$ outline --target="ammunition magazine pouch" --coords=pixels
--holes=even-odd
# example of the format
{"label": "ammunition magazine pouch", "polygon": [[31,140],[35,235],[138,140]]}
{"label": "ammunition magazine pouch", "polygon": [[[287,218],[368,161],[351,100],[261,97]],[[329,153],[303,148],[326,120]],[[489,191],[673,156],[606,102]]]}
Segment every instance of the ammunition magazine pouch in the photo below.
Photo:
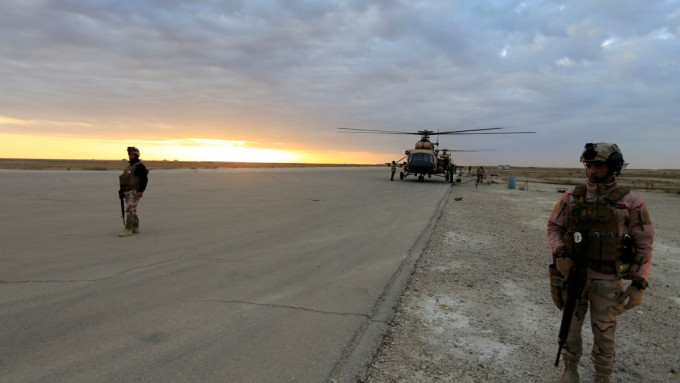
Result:
{"label": "ammunition magazine pouch", "polygon": [[554,264],[549,265],[548,273],[550,280],[550,287],[551,297],[555,305],[558,309],[562,310],[564,306],[562,291],[564,287],[564,281],[563,277],[556,268]]}

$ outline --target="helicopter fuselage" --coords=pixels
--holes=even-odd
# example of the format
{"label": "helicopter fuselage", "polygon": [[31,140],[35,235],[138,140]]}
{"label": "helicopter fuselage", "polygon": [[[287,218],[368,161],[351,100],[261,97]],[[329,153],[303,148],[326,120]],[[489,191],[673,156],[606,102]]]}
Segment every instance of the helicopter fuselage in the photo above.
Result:
{"label": "helicopter fuselage", "polygon": [[409,151],[408,159],[404,169],[410,173],[416,174],[430,174],[437,173],[438,167],[436,154],[432,150],[418,149]]}

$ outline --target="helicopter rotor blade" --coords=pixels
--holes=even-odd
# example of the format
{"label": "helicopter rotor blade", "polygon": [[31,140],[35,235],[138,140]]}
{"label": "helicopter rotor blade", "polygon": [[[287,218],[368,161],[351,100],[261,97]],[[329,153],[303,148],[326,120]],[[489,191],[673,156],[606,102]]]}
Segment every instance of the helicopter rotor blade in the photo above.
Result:
{"label": "helicopter rotor blade", "polygon": [[353,128],[344,128],[337,128],[340,133],[353,133],[376,134],[393,134],[416,135],[424,136],[441,135],[461,135],[484,134],[531,134],[537,132],[487,132],[491,130],[500,130],[505,128],[499,127],[460,130],[440,132],[437,132],[426,130],[415,132],[391,131],[387,130]]}
{"label": "helicopter rotor blade", "polygon": [[464,135],[483,134],[489,134],[487,135],[494,134],[532,134],[537,132],[480,132],[478,133],[455,133],[455,134],[460,135]]}
{"label": "helicopter rotor blade", "polygon": [[471,152],[490,151],[496,151],[496,149],[484,149],[470,150],[466,150],[448,149],[441,149],[442,151],[457,152]]}
{"label": "helicopter rotor blade", "polygon": [[368,129],[348,128],[336,128],[343,131],[338,133],[358,133],[381,134],[399,134],[416,135],[420,135],[420,133],[416,132],[389,131],[373,129]]}
{"label": "helicopter rotor blade", "polygon": [[500,130],[505,128],[499,127],[495,127],[493,128],[489,128],[469,129],[463,130],[449,131],[432,133],[430,134],[437,135],[460,134],[472,134],[468,132],[472,132],[486,131],[493,130]]}

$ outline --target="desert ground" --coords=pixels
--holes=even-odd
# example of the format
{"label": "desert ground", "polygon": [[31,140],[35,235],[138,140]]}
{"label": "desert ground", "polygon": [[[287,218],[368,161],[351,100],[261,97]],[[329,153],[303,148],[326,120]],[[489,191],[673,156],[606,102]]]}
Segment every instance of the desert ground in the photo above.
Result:
{"label": "desert ground", "polygon": [[[0,253],[0,338],[2,345],[0,382],[150,381],[321,382],[551,382],[561,371],[553,366],[560,315],[549,297],[547,267],[550,259],[545,230],[548,215],[560,195],[558,190],[582,181],[583,169],[514,168],[500,171],[487,166],[488,182],[479,186],[465,171],[453,186],[440,180],[391,182],[385,167],[300,168],[294,164],[282,165],[166,162],[148,163],[153,179],[140,207],[142,235],[121,239],[114,236],[121,227],[115,193],[116,174],[125,162],[0,160],[0,169],[2,249]],[[677,382],[680,369],[680,281],[680,243],[678,236],[680,170],[635,170],[627,169],[618,180],[648,201],[657,234],[652,272],[643,304],[619,317],[618,362],[612,381]],[[586,354],[581,362],[581,382],[592,382],[592,366]],[[590,345],[589,329],[584,327],[585,349]],[[510,176],[517,180],[516,189],[507,189]]]}
{"label": "desert ground", "polygon": [[[550,299],[547,266],[551,261],[546,231],[547,219],[560,195],[557,189],[565,187],[578,180],[578,170],[573,175],[565,170],[562,174],[542,173],[536,169],[527,169],[515,174],[518,179],[531,179],[527,184],[517,182],[525,189],[509,190],[504,182],[476,186],[464,176],[463,183],[454,187],[425,250],[419,259],[381,345],[362,381],[366,383],[405,382],[553,382],[559,377],[562,367],[553,367],[557,349],[557,337],[561,315]],[[617,331],[617,365],[611,382],[680,382],[680,279],[680,241],[679,236],[680,196],[676,190],[652,191],[643,188],[633,190],[646,200],[652,215],[656,233],[650,285],[642,304],[619,317]],[[665,171],[650,177],[631,178],[630,172],[619,177],[619,183],[628,185],[677,184],[677,171]],[[584,355],[580,363],[581,382],[592,382],[594,373],[589,354],[593,336],[586,324],[584,328]],[[663,173],[672,175],[672,179],[664,178]],[[552,183],[540,183],[541,178]]]}

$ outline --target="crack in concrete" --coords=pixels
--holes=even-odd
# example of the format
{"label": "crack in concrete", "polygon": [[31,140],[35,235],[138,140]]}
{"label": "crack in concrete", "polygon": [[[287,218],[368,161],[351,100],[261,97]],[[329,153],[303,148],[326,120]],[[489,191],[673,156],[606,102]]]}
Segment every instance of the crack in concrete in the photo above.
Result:
{"label": "crack in concrete", "polygon": [[173,259],[161,261],[146,265],[129,268],[127,269],[112,275],[99,278],[89,279],[83,279],[61,280],[57,279],[49,280],[18,280],[14,281],[6,280],[0,280],[0,284],[13,284],[36,283],[84,283],[97,282],[115,278],[132,272],[138,270],[144,269],[167,263],[175,262],[184,258],[179,257]]}
{"label": "crack in concrete", "polygon": [[356,316],[365,318],[372,321],[369,314],[365,314],[348,312],[337,312],[320,310],[312,309],[304,307],[299,307],[290,305],[267,303],[262,303],[240,300],[197,300],[189,302],[213,302],[231,304],[241,304],[276,308],[280,308],[305,311],[315,313],[324,314],[346,316]]}
{"label": "crack in concrete", "polygon": [[112,275],[99,278],[89,279],[67,279],[61,280],[57,279],[47,280],[14,280],[16,281],[8,280],[0,280],[0,284],[11,284],[34,283],[70,283],[97,282],[115,278],[137,270],[154,267],[160,265],[184,260],[185,261],[193,260],[204,261],[214,261],[222,263],[227,262],[242,262],[247,260],[245,259],[232,259],[216,258],[194,257],[178,257],[176,258],[170,259],[136,267],[132,267]]}

